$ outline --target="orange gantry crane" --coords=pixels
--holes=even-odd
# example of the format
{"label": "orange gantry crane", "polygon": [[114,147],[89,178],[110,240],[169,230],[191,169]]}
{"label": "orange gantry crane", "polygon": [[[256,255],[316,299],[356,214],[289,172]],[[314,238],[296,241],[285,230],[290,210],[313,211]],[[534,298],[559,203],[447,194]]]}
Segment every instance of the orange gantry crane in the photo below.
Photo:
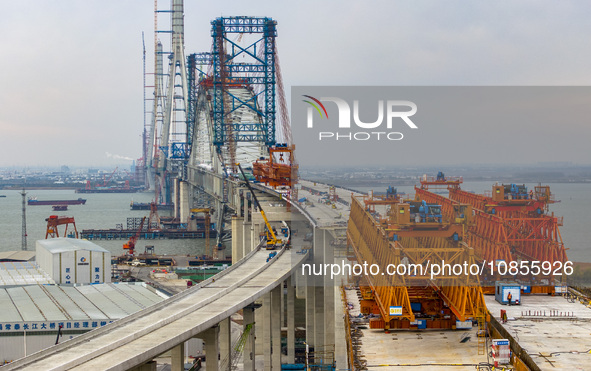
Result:
{"label": "orange gantry crane", "polygon": [[430,267],[434,264],[475,264],[474,250],[463,241],[465,224],[471,222],[471,207],[459,208],[453,218],[442,215],[441,205],[402,199],[396,195],[377,197],[369,196],[352,197],[350,216],[347,230],[348,246],[352,247],[357,261],[380,267],[380,273],[363,276],[364,283],[359,283],[362,296],[361,313],[381,315],[370,321],[370,328],[398,329],[419,328],[455,328],[456,322],[477,319],[483,330],[486,316],[486,307],[477,275],[456,275],[448,272],[432,277]]}
{"label": "orange gantry crane", "polygon": [[[60,237],[58,226],[61,225],[65,225],[65,230],[62,236],[67,237],[73,237],[78,238],[78,233],[75,222],[74,217],[59,216],[55,215],[52,215],[45,219],[47,222],[46,234],[45,238],[48,239],[49,237],[53,238]],[[70,224],[72,224],[74,231],[68,236],[68,228]]]}
{"label": "orange gantry crane", "polygon": [[[479,260],[490,262],[509,264],[513,262],[536,262],[548,264],[553,267],[563,266],[567,259],[559,228],[562,224],[562,219],[549,212],[549,204],[555,202],[549,186],[540,185],[529,191],[525,185],[507,184],[495,184],[490,194],[476,194],[462,190],[455,177],[449,182],[441,172],[436,182],[431,178],[422,178],[420,188],[415,186],[416,198],[431,202],[439,202],[442,206],[443,212],[449,215],[451,209],[457,205],[466,204],[473,205],[474,223],[467,229],[466,242],[473,247]],[[512,279],[522,280],[523,286],[529,286],[532,293],[555,293],[555,286],[562,286],[562,276],[541,275],[522,277],[512,275]],[[498,275],[492,275],[485,284],[485,292],[490,293],[494,286],[494,281],[503,278]],[[428,188],[440,188],[444,186],[449,190],[449,199],[432,192]]]}

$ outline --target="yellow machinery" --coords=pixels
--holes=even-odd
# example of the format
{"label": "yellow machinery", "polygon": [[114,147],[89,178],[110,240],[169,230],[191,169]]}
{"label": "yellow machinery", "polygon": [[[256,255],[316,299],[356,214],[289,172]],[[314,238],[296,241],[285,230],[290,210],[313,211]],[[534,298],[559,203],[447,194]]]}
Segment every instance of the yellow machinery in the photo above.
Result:
{"label": "yellow machinery", "polygon": [[282,240],[278,239],[265,214],[265,213],[260,204],[252,187],[251,186],[249,181],[241,166],[237,162],[236,166],[237,165],[255,202],[256,207],[259,209],[265,223],[266,227],[266,249],[274,249],[278,245],[282,245]]}

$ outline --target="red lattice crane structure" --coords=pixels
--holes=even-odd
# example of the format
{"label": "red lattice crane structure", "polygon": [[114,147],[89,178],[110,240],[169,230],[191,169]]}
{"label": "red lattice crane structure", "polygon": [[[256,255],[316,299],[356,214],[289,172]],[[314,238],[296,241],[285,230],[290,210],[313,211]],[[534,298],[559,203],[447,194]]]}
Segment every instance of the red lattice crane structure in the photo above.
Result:
{"label": "red lattice crane structure", "polygon": [[462,241],[464,225],[470,218],[458,214],[453,219],[441,217],[441,205],[401,200],[397,197],[381,197],[364,196],[352,197],[350,217],[347,230],[348,246],[352,247],[358,261],[378,265],[383,273],[388,266],[416,267],[414,271],[407,274],[381,274],[365,276],[366,286],[361,286],[362,298],[361,309],[363,313],[379,314],[381,318],[370,321],[371,328],[397,329],[411,328],[417,319],[425,320],[425,328],[455,328],[456,320],[463,321],[477,318],[483,327],[486,310],[478,276],[446,274],[434,278],[427,272],[432,263],[471,264],[475,262],[474,250]]}
{"label": "red lattice crane structure", "polygon": [[[552,213],[548,214],[548,204],[555,202],[548,186],[538,186],[528,192],[525,185],[510,184],[506,185],[493,185],[491,194],[477,194],[461,190],[458,184],[454,182],[447,185],[449,192],[449,199],[428,191],[429,187],[446,186],[445,179],[437,183],[421,180],[421,188],[415,187],[417,198],[442,204],[444,213],[455,205],[468,204],[473,206],[474,222],[468,229],[466,235],[466,242],[474,248],[479,259],[498,262],[527,261],[549,262],[553,266],[566,263],[567,259],[559,228],[562,224],[562,218],[557,217]],[[531,284],[531,293],[554,293],[555,285],[561,285],[559,276],[538,276],[536,277],[520,277]],[[494,282],[487,285],[485,291],[489,293]],[[490,277],[494,280],[503,277]]]}
{"label": "red lattice crane structure", "polygon": [[127,250],[127,254],[131,257],[135,256],[134,255],[135,250],[135,246],[143,229],[144,225],[145,222],[147,218],[144,216],[141,221],[138,229],[134,235],[130,237],[130,238],[127,243],[124,244],[123,247],[124,250]]}

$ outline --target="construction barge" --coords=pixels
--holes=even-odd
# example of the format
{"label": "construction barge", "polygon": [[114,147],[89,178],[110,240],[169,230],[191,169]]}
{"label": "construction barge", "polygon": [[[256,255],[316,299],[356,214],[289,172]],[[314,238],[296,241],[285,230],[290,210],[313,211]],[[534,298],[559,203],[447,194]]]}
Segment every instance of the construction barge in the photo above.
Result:
{"label": "construction barge", "polygon": [[[199,229],[192,231],[177,229],[164,229],[166,230],[143,231],[139,233],[138,239],[154,240],[155,239],[188,239],[205,238],[205,229]],[[137,230],[129,229],[86,229],[81,232],[81,238],[91,240],[126,240],[133,236],[137,233]],[[214,230],[209,230],[209,238],[216,238],[218,233]]]}

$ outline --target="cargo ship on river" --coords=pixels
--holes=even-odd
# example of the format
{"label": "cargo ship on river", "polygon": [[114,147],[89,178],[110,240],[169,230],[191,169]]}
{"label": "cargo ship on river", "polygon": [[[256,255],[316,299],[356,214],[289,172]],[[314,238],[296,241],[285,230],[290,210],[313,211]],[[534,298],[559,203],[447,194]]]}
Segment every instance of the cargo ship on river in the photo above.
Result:
{"label": "cargo ship on river", "polygon": [[86,203],[86,199],[79,198],[74,200],[39,200],[35,197],[28,199],[28,205],[30,206],[43,205],[82,205]]}

